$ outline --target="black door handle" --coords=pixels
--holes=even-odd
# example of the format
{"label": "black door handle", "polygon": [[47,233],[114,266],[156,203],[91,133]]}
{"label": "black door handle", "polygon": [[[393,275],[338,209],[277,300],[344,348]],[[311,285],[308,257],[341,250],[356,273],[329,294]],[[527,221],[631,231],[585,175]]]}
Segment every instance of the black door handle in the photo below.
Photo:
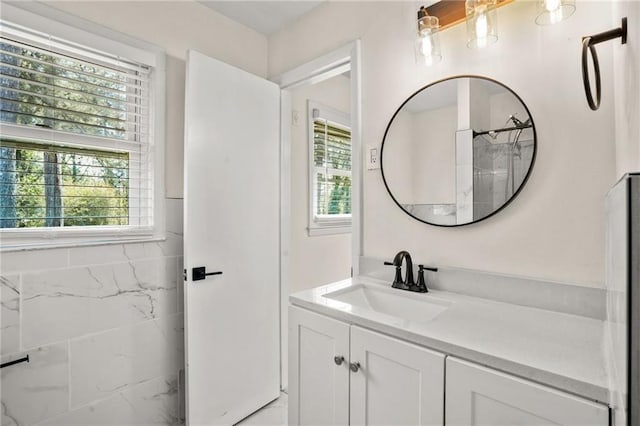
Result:
{"label": "black door handle", "polygon": [[195,267],[193,268],[192,269],[192,281],[205,280],[206,276],[217,275],[222,275],[223,273],[222,271],[218,271],[214,272],[206,273],[206,267]]}

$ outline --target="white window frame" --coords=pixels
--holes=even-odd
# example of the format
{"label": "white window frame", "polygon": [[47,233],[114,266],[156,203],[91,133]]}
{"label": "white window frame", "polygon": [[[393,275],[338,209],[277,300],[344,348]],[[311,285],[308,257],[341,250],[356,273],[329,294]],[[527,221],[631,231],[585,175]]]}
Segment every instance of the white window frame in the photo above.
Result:
{"label": "white window frame", "polygon": [[[152,68],[150,84],[149,121],[150,138],[149,143],[150,155],[148,169],[152,179],[153,226],[129,228],[114,226],[59,228],[42,228],[0,229],[0,251],[7,251],[71,246],[104,244],[137,241],[156,241],[164,239],[166,230],[165,217],[165,187],[164,183],[165,141],[166,54],[161,48],[100,26],[92,22],[68,14],[46,5],[35,2],[2,4],[2,20],[11,24],[2,27],[4,33],[27,31],[32,33],[36,32],[53,40],[59,39],[87,48],[140,63]],[[31,129],[20,126],[11,126],[10,134],[23,137],[39,139],[41,129]],[[91,146],[81,135],[71,135],[70,138],[77,138],[78,145]],[[112,148],[117,148],[118,142],[114,140]]]}
{"label": "white window frame", "polygon": [[[352,214],[336,215],[331,215],[334,217],[317,217],[315,213],[315,200],[316,170],[314,156],[314,119],[313,110],[320,110],[320,117],[328,121],[333,122],[346,127],[351,128],[350,114],[346,113],[312,100],[307,100],[307,107],[308,150],[308,160],[309,204],[308,202],[309,213],[308,232],[310,236],[351,233],[352,227]],[[353,161],[352,162],[352,169],[350,175],[352,179],[352,188],[353,186]],[[353,160],[353,144],[352,145],[351,155]]]}

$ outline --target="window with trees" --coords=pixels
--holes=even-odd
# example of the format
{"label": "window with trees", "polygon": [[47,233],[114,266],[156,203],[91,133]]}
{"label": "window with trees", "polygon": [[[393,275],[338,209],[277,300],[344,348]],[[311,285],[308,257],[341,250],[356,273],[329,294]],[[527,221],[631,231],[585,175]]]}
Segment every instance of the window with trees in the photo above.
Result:
{"label": "window with trees", "polygon": [[334,109],[309,101],[309,109],[311,166],[310,191],[310,233],[349,232],[351,224],[351,135],[349,119],[349,115]]}
{"label": "window with trees", "polygon": [[141,228],[153,226],[153,196],[150,139],[150,93],[151,67],[69,42],[40,35],[3,22],[0,44],[0,229],[95,227]]}

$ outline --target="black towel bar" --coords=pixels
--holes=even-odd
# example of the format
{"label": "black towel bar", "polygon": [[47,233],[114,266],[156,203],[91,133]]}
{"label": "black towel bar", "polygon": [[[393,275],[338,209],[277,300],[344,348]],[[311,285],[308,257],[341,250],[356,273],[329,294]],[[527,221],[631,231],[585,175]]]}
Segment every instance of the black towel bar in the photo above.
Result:
{"label": "black towel bar", "polygon": [[[621,27],[612,30],[582,38],[582,72],[585,94],[590,108],[595,111],[599,108],[601,99],[601,80],[599,63],[595,47],[595,45],[600,43],[618,38],[621,38],[621,43],[626,45],[627,37],[627,18],[623,17],[621,23]],[[593,64],[596,89],[596,96],[594,100],[591,88],[588,69],[588,58],[590,52]]]}

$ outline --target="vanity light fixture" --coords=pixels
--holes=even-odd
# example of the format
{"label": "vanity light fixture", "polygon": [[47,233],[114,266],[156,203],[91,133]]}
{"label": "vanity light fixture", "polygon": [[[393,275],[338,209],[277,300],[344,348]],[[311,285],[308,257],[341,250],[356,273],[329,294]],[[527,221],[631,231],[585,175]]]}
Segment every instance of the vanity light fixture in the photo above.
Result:
{"label": "vanity light fixture", "polygon": [[538,14],[535,20],[536,24],[541,25],[548,25],[560,22],[568,18],[574,13],[576,8],[575,4],[575,0],[537,0],[537,8]]}
{"label": "vanity light fixture", "polygon": [[439,26],[439,18],[429,15],[425,6],[421,6],[417,13],[417,36],[415,44],[415,52],[416,62],[421,65],[430,66],[440,61],[442,58],[438,33]]}
{"label": "vanity light fixture", "polygon": [[467,46],[470,48],[483,48],[496,42],[498,38],[497,29],[497,14],[496,10],[497,0],[465,0],[465,8],[467,27],[467,33],[468,41]]}

